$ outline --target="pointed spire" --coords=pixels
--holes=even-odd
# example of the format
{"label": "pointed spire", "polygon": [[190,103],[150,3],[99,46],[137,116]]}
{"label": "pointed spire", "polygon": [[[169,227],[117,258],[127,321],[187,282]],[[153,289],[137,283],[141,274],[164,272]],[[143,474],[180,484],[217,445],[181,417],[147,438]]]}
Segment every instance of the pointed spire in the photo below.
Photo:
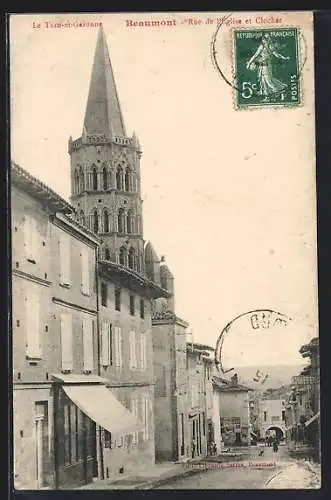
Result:
{"label": "pointed spire", "polygon": [[124,124],[119,101],[113,72],[110,59],[105,34],[102,25],[99,30],[93,65],[87,104],[84,123],[85,133],[93,135],[104,134],[108,137],[117,136],[126,137]]}

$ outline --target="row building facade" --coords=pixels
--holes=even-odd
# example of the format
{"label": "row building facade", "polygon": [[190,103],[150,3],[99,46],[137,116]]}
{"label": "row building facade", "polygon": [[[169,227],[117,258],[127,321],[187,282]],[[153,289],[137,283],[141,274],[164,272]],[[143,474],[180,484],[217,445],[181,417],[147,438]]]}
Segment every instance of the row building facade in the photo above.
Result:
{"label": "row building facade", "polygon": [[309,359],[309,364],[302,370],[300,374],[292,378],[292,383],[291,390],[286,402],[286,440],[289,451],[295,455],[311,456],[315,460],[320,462],[321,458],[320,406],[320,369],[319,338],[315,337],[307,344],[302,345],[299,351],[303,358]]}
{"label": "row building facade", "polygon": [[16,489],[70,488],[87,484],[95,477],[106,478],[111,473],[128,471],[138,462],[147,466],[155,463],[153,350],[152,345],[152,305],[154,299],[171,296],[169,292],[147,277],[145,270],[145,247],[142,230],[142,203],[140,191],[140,148],[137,138],[127,138],[104,33],[101,27],[98,35],[82,136],[76,140],[69,139],[69,152],[71,163],[71,204],[13,162],[11,171],[12,237],[12,302],[13,376],[14,482]]}
{"label": "row building facade", "polygon": [[11,174],[12,240],[12,330],[13,364],[14,474],[15,486],[22,489],[66,486],[71,483],[70,477],[75,477],[78,483],[89,482],[96,473],[96,429],[93,421],[72,406],[66,392],[65,381],[71,378],[87,387],[101,382],[97,375],[98,367],[96,258],[99,242],[97,237],[81,226],[72,216],[73,208],[51,190],[17,165],[12,164]]}

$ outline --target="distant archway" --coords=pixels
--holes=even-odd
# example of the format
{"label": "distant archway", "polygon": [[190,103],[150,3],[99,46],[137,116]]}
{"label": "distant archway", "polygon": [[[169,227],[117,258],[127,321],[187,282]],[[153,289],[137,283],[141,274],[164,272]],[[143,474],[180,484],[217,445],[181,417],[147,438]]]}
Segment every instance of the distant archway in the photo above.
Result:
{"label": "distant archway", "polygon": [[270,433],[270,431],[275,431],[276,435],[276,437],[278,440],[282,440],[284,437],[284,433],[282,429],[280,427],[276,426],[270,426],[266,431],[266,435],[269,435]]}

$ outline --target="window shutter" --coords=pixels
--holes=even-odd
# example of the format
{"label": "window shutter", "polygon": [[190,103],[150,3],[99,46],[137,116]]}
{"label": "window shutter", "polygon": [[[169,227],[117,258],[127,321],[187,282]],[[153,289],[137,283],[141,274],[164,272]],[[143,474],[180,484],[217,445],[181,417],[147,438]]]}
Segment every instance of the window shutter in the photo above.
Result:
{"label": "window shutter", "polygon": [[119,356],[118,351],[118,326],[114,327],[114,336],[115,334],[114,342],[115,366],[118,366],[118,360]]}
{"label": "window shutter", "polygon": [[28,215],[24,215],[24,223],[23,227],[24,233],[24,244],[27,258],[30,258],[32,254],[31,241],[31,230],[30,219],[31,219]]}
{"label": "window shutter", "polygon": [[83,318],[83,343],[84,365],[84,371],[93,371],[93,320],[90,318]]}
{"label": "window shutter", "polygon": [[[138,415],[138,402],[136,398],[135,398],[131,400],[131,409],[132,413],[136,418]],[[138,433],[134,432],[132,434],[132,444],[136,444],[137,440],[137,434]]]}
{"label": "window shutter", "polygon": [[135,368],[137,367],[136,352],[136,340],[135,331],[130,331],[129,337],[130,347],[130,368]]}
{"label": "window shutter", "polygon": [[117,332],[118,332],[117,334],[118,352],[118,366],[122,366],[122,331],[120,327],[118,327]]}
{"label": "window shutter", "polygon": [[110,324],[108,325],[109,331],[109,364],[112,365],[113,363],[113,337],[112,328],[112,324]]}
{"label": "window shutter", "polygon": [[142,417],[141,421],[144,425],[143,432],[143,438],[145,441],[146,437],[146,416],[145,397],[143,396],[141,396],[141,413]]}
{"label": "window shutter", "polygon": [[146,368],[146,338],[145,334],[141,334],[140,341],[140,365],[142,370],[145,370]]}
{"label": "window shutter", "polygon": [[71,251],[70,240],[67,234],[61,233],[59,242],[60,252],[60,262],[61,284],[70,284],[70,271]]}
{"label": "window shutter", "polygon": [[149,439],[149,400],[145,395],[144,402],[144,415],[145,433],[145,439]]}
{"label": "window shutter", "polygon": [[115,363],[117,367],[121,367],[122,365],[122,345],[121,330],[119,327],[115,327]]}
{"label": "window shutter", "polygon": [[35,219],[28,215],[24,215],[24,242],[26,250],[26,258],[36,260],[37,258],[38,244],[38,240],[37,223]]}
{"label": "window shutter", "polygon": [[62,364],[62,371],[71,371],[73,366],[73,356],[72,333],[72,316],[68,313],[61,313],[61,320],[60,318],[61,326],[61,342]]}
{"label": "window shutter", "polygon": [[133,344],[132,339],[133,341],[132,334],[134,332],[130,331],[129,336],[129,365],[130,369],[133,368]]}
{"label": "window shutter", "polygon": [[89,257],[88,252],[86,248],[82,248],[81,258],[82,272],[82,292],[87,295],[89,295],[90,291],[89,261]]}
{"label": "window shutter", "polygon": [[108,323],[104,322],[102,323],[101,336],[101,364],[104,366],[108,366],[110,363],[110,332]]}
{"label": "window shutter", "polygon": [[120,326],[118,329],[118,342],[119,360],[119,366],[122,367],[122,332]]}
{"label": "window shutter", "polygon": [[36,285],[30,285],[28,290],[26,304],[26,331],[27,353],[28,358],[41,358],[41,347],[40,306],[40,300],[38,291]]}
{"label": "window shutter", "polygon": [[38,243],[39,237],[37,229],[37,221],[33,218],[30,219],[31,231],[31,247],[32,255],[35,260],[38,260]]}

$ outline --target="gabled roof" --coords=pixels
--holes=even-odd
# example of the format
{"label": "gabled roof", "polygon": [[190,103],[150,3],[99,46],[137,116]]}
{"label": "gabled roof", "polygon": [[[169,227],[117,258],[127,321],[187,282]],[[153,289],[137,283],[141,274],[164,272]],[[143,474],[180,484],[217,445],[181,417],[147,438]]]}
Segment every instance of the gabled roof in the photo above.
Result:
{"label": "gabled roof", "polygon": [[230,380],[221,378],[221,377],[214,376],[212,379],[213,386],[218,390],[222,392],[245,392],[250,391],[253,389],[251,388],[241,384],[235,384]]}
{"label": "gabled roof", "polygon": [[75,208],[50,188],[44,183],[33,176],[24,169],[12,161],[11,164],[11,183],[19,187],[49,207],[53,212],[61,212],[65,214],[71,214],[75,213]]}
{"label": "gabled roof", "polygon": [[54,217],[52,221],[61,220],[63,224],[71,226],[73,230],[75,230],[98,245],[100,242],[98,236],[83,225],[77,220],[77,214],[76,209],[48,186],[12,161],[11,164],[11,183],[35,198],[48,208]]}
{"label": "gabled roof", "polygon": [[98,269],[100,274],[111,281],[117,283],[118,285],[136,292],[136,293],[147,297],[153,299],[164,297],[167,298],[171,295],[168,291],[162,288],[157,284],[144,276],[133,270],[119,264],[109,261],[101,260],[98,264]]}
{"label": "gabled roof", "polygon": [[208,345],[204,344],[202,344],[194,342],[193,343],[189,342],[186,344],[196,350],[207,351],[214,352],[215,350],[216,349]]}
{"label": "gabled roof", "polygon": [[84,122],[83,135],[104,135],[111,138],[115,136],[124,137],[126,136],[125,128],[117,92],[114,75],[108,50],[106,38],[102,27],[100,27],[97,40],[87,103]]}
{"label": "gabled roof", "polygon": [[156,312],[152,314],[152,320],[153,322],[162,321],[169,321],[177,323],[181,325],[181,326],[188,327],[189,324],[184,320],[178,316],[173,312],[168,310],[160,312]]}
{"label": "gabled roof", "polygon": [[186,346],[186,348],[187,354],[198,355],[202,357],[204,359],[209,358],[209,354],[211,354],[207,351],[202,349],[198,349],[193,346],[195,345],[191,343],[187,343]]}

